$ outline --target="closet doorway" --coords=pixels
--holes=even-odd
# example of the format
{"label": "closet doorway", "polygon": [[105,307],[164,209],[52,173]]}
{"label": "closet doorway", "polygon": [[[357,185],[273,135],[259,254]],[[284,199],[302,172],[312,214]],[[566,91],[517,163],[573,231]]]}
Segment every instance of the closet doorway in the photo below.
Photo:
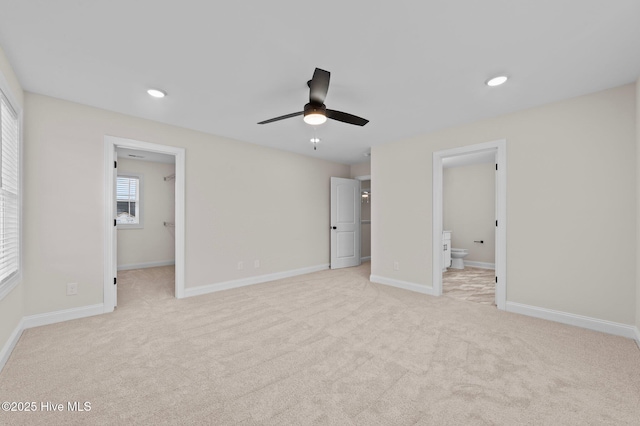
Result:
{"label": "closet doorway", "polygon": [[115,149],[117,154],[116,205],[116,216],[117,290],[116,307],[145,300],[155,300],[175,297],[174,285],[175,277],[175,155],[136,150],[120,147]]}
{"label": "closet doorway", "polygon": [[184,298],[184,149],[107,136],[105,140],[105,255],[104,310],[110,313],[118,304],[118,273],[130,281],[138,279],[142,282],[157,281],[159,288],[146,288],[142,285],[127,287],[127,291],[133,296],[135,291],[165,292],[167,297]]}

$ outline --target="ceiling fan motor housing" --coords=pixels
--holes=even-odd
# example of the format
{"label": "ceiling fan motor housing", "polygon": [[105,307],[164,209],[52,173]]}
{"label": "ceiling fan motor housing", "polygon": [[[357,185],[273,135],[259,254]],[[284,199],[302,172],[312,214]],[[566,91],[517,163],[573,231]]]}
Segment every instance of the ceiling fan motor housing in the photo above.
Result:
{"label": "ceiling fan motor housing", "polygon": [[309,102],[311,103],[307,103],[304,107],[304,116],[306,116],[312,114],[320,114],[326,116],[326,107],[324,104],[320,104],[313,102]]}

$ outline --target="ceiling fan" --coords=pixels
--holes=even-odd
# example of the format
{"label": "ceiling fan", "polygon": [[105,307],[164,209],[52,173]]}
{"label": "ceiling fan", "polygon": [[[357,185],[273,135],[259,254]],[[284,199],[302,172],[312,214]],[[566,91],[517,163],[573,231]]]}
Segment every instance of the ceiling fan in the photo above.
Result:
{"label": "ceiling fan", "polygon": [[293,113],[266,120],[256,124],[266,124],[285,119],[295,117],[300,115],[304,115],[304,121],[309,124],[314,125],[318,125],[324,123],[328,118],[350,124],[363,126],[369,122],[369,120],[347,113],[326,108],[324,102],[329,88],[330,72],[317,68],[316,67],[312,79],[306,82],[310,89],[309,102],[304,107],[303,111]]}

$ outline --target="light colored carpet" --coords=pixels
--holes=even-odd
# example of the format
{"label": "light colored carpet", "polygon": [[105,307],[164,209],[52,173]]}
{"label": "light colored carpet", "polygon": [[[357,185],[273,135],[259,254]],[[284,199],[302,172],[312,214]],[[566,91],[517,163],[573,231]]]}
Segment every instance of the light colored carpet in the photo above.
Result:
{"label": "light colored carpet", "polygon": [[443,274],[443,295],[461,300],[465,300],[473,302],[495,306],[495,270],[470,267],[467,266],[463,269],[448,268]]}
{"label": "light colored carpet", "polygon": [[181,300],[171,298],[170,267],[121,273],[121,305],[115,313],[26,330],[0,376],[1,401],[91,401],[91,412],[0,413],[0,424],[136,424],[295,425],[318,424],[343,425],[459,425],[471,424],[532,425],[637,425],[640,418],[640,351],[632,340],[499,311],[492,307],[444,297],[435,298],[368,282],[369,266],[317,273]]}

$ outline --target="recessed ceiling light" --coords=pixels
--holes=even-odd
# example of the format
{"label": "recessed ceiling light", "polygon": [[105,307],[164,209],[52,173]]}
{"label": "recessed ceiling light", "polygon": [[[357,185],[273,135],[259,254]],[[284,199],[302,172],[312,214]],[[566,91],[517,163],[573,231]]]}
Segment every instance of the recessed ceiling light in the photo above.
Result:
{"label": "recessed ceiling light", "polygon": [[166,96],[166,92],[163,91],[158,89],[150,89],[146,92],[151,96],[157,98],[162,98]]}
{"label": "recessed ceiling light", "polygon": [[497,76],[486,81],[486,85],[493,87],[498,86],[503,84],[508,80],[508,76]]}

